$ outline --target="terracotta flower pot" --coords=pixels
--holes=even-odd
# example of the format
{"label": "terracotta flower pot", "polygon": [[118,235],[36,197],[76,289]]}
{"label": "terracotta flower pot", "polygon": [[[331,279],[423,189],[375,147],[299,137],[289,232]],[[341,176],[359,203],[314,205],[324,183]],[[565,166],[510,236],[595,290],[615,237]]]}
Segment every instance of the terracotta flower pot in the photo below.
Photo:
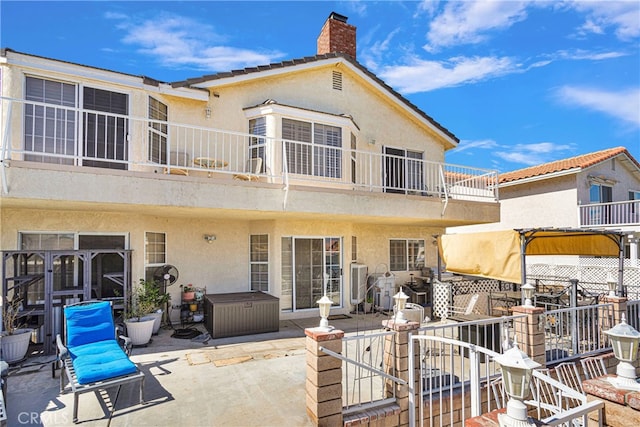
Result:
{"label": "terracotta flower pot", "polygon": [[195,292],[193,291],[189,291],[191,292],[183,292],[183,300],[186,301],[191,301],[195,299]]}

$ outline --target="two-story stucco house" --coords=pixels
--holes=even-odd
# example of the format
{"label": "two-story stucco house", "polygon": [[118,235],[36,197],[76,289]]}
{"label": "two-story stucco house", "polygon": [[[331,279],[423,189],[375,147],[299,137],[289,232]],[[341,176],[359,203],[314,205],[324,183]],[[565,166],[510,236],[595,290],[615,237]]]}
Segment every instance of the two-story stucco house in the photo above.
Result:
{"label": "two-story stucco house", "polygon": [[[180,301],[180,284],[193,284],[210,294],[261,290],[278,298],[281,318],[317,316],[317,300],[326,292],[334,302],[333,313],[348,313],[359,298],[351,293],[351,263],[366,265],[369,273],[391,271],[400,285],[423,267],[436,266],[437,255],[433,237],[449,226],[496,222],[500,219],[494,172],[444,164],[444,152],[458,145],[457,137],[370,72],[356,61],[356,28],[333,12],[322,27],[314,56],[168,83],[4,49],[0,56],[2,85],[0,235],[4,284],[27,286],[30,303],[43,303],[48,312],[72,298],[117,297],[122,286],[150,277],[164,264],[174,265],[179,272],[178,282],[168,288],[175,303]],[[28,284],[15,277],[43,273]]]}

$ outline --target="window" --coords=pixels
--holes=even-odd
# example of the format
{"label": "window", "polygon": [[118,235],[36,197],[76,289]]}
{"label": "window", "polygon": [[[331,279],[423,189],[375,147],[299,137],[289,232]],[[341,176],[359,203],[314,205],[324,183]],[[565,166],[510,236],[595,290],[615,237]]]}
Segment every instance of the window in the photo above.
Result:
{"label": "window", "polygon": [[269,244],[268,235],[250,235],[250,289],[253,291],[263,291],[268,292],[269,288],[269,279],[268,275],[269,271],[268,267],[269,257]]}
{"label": "window", "polygon": [[128,120],[122,116],[128,115],[128,96],[124,94],[95,88],[85,87],[83,91],[83,108],[94,112],[85,111],[83,127],[83,155],[92,159],[83,161],[83,165],[97,167],[117,169],[126,169],[127,165],[123,162],[128,159],[128,146],[127,142]]}
{"label": "window", "polygon": [[389,254],[390,260],[390,271],[413,271],[420,270],[425,264],[425,244],[423,239],[392,239],[390,242],[390,250]]}
{"label": "window", "polygon": [[[266,169],[265,138],[255,137],[250,137],[249,146],[249,158],[262,158],[262,164],[260,172],[264,172]],[[262,136],[266,136],[266,117],[259,117],[254,119],[249,120],[249,133],[253,135]]]}
{"label": "window", "polygon": [[151,280],[153,274],[157,268],[166,264],[166,233],[150,232],[145,232],[145,276],[146,280]]}
{"label": "window", "polygon": [[612,202],[612,187],[596,183],[592,183],[590,189],[590,203],[608,203]]}
{"label": "window", "polygon": [[286,141],[287,168],[290,173],[335,178],[341,178],[342,174],[341,159],[342,131],[340,127],[312,123],[288,119],[282,119],[282,136]]}
{"label": "window", "polygon": [[153,97],[149,97],[149,107],[148,116],[150,120],[148,133],[149,141],[149,161],[160,164],[167,164],[167,141],[168,127],[167,123],[168,117],[168,106]]}
{"label": "window", "polygon": [[[31,77],[26,77],[26,100],[47,104],[46,106],[26,103],[24,115],[25,120],[24,127],[24,151],[35,153],[42,153],[42,155],[34,154],[25,154],[25,160],[51,163],[68,164],[73,164],[74,160],[76,141],[76,129],[77,117],[75,112],[72,108],[76,107],[76,85]],[[68,158],[51,156],[51,155],[68,156]]]}
{"label": "window", "polygon": [[21,250],[74,250],[74,233],[20,233],[21,241]]}

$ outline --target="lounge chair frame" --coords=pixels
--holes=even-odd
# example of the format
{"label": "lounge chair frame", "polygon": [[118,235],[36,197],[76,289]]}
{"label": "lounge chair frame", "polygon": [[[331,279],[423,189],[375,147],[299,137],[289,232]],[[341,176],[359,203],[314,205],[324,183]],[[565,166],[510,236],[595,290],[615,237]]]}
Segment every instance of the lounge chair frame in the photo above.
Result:
{"label": "lounge chair frame", "polygon": [[[73,409],[73,422],[78,424],[78,411],[79,395],[85,393],[114,387],[129,383],[138,383],[139,389],[139,403],[144,405],[144,373],[138,369],[132,374],[121,376],[86,384],[79,384],[71,357],[67,348],[64,344],[59,333],[56,338],[58,354],[57,360],[61,365],[64,372],[60,374],[60,394],[66,393],[65,377],[72,390],[74,396]],[[123,351],[129,356],[132,345],[130,339],[124,336],[117,336],[124,341]],[[91,300],[68,305],[69,306],[85,305],[101,301]],[[115,409],[116,401],[113,401],[112,413]],[[114,341],[116,338],[116,330],[114,324]],[[65,337],[66,335],[66,318],[65,320]]]}

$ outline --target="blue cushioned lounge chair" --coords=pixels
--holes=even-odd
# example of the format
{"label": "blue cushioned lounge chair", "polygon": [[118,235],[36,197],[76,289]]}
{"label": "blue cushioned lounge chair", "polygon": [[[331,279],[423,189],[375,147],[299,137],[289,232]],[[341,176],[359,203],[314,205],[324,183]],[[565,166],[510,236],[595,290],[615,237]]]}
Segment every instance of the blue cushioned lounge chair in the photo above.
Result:
{"label": "blue cushioned lounge chair", "polygon": [[[126,348],[131,348],[127,343],[128,337],[119,337],[125,341],[125,349],[120,346],[118,341],[110,301],[88,301],[65,306],[64,310],[66,346],[60,335],[57,336],[58,358],[65,372],[60,374],[60,392],[65,393],[65,376],[74,394],[73,413],[73,422],[78,423],[78,398],[80,394],[101,389],[109,388],[131,382],[137,382],[139,387],[140,403],[144,403],[143,398],[144,375],[129,358]],[[117,402],[113,401],[113,409]]]}

